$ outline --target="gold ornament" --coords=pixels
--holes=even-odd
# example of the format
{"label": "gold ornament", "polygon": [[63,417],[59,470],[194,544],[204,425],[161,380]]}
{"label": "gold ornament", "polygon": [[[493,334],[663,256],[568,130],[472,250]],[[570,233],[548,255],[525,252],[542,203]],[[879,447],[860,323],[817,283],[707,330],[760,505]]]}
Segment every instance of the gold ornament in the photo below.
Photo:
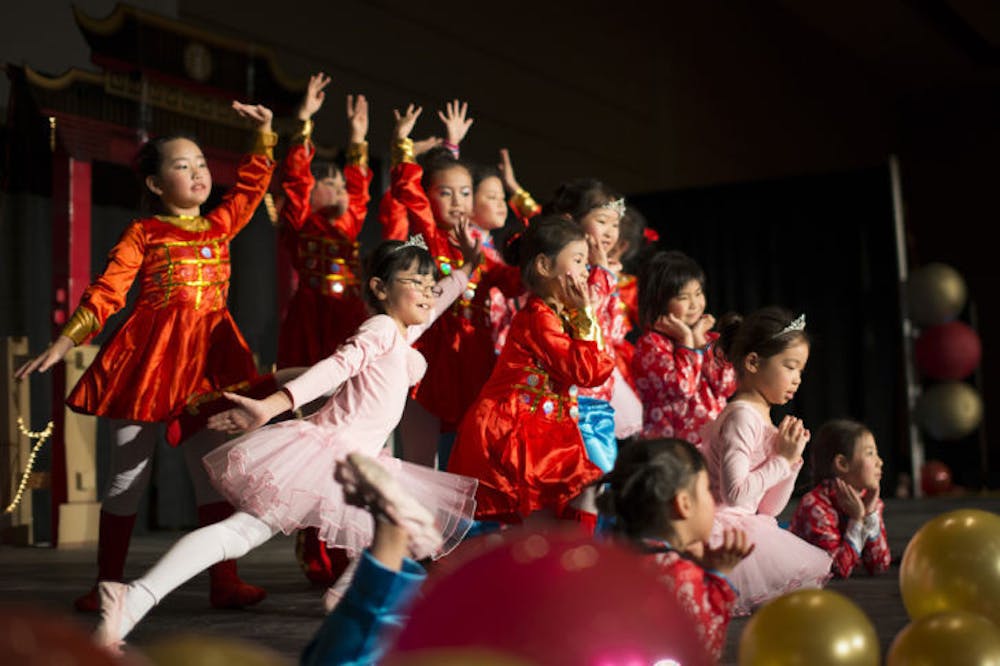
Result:
{"label": "gold ornament", "polygon": [[740,666],[807,664],[811,666],[837,665],[850,666],[878,666],[880,662],[879,641],[873,625],[863,611],[845,596],[829,590],[806,589],[789,593],[769,602],[756,611],[747,624],[740,639],[738,655]]}
{"label": "gold ornament", "polygon": [[919,326],[924,327],[940,324],[951,320],[958,316],[964,307],[967,297],[966,283],[962,277],[954,268],[942,263],[930,263],[914,271],[909,277],[907,285],[908,302],[910,307],[910,316]]}
{"label": "gold ornament", "polygon": [[983,416],[983,405],[977,390],[970,385],[962,382],[947,382],[932,386],[923,393],[918,400],[915,410],[916,420],[926,433],[935,439],[943,441],[953,441],[971,434],[979,425]]}
{"label": "gold ornament", "polygon": [[906,626],[894,639],[887,653],[887,666],[950,666],[960,664],[991,665],[1000,663],[1000,629],[986,618],[980,615],[963,611],[951,611],[923,617]]}
{"label": "gold ornament", "polygon": [[981,614],[1000,626],[1000,515],[977,509],[962,509],[937,516],[926,523],[917,531],[905,549],[900,568],[900,589],[904,605],[910,618],[914,620],[939,612],[961,610]]}
{"label": "gold ornament", "polygon": [[28,482],[31,476],[37,454],[45,443],[52,433],[54,428],[54,424],[51,420],[42,431],[31,431],[27,430],[21,417],[17,417],[17,424],[19,432],[30,440],[37,440],[37,443],[32,447],[27,460],[17,489],[9,505],[5,508],[4,513],[11,514],[21,501]]}

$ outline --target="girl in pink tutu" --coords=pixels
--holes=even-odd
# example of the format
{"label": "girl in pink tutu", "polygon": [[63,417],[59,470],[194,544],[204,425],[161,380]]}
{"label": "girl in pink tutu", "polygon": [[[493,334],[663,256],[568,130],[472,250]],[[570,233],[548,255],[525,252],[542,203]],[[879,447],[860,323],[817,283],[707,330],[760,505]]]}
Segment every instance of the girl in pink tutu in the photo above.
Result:
{"label": "girl in pink tutu", "polygon": [[[96,639],[105,646],[118,646],[139,620],[168,593],[217,561],[243,555],[280,532],[289,534],[306,527],[318,527],[319,537],[329,546],[345,548],[354,558],[370,543],[374,532],[371,513],[345,502],[342,484],[334,475],[339,462],[352,452],[377,457],[404,490],[433,515],[433,523],[411,526],[409,547],[414,559],[442,556],[458,544],[471,525],[477,481],[394,459],[382,446],[402,415],[407,389],[419,380],[427,367],[424,358],[410,345],[460,295],[479,260],[479,244],[472,241],[466,220],[457,225],[457,240],[463,254],[463,266],[434,284],[434,261],[419,239],[383,242],[370,258],[364,297],[375,312],[336,352],[261,401],[227,393],[237,407],[211,417],[208,427],[232,433],[253,431],[218,448],[202,460],[214,484],[239,510],[228,519],[193,532],[180,539],[147,574],[129,584],[105,583],[100,584],[102,620]],[[284,421],[260,428],[271,419],[326,394],[332,397],[308,419]],[[328,611],[337,595],[329,595]]]}
{"label": "girl in pink tutu", "polygon": [[714,522],[711,543],[719,542],[727,528],[744,529],[756,549],[732,571],[731,580],[741,594],[733,614],[744,615],[765,601],[800,587],[822,587],[830,576],[831,558],[827,553],[779,527],[775,518],[786,506],[803,463],[802,454],[810,435],[801,420],[787,415],[777,428],[771,422],[770,407],[787,403],[797,391],[810,351],[804,315],[796,318],[782,308],[770,307],[756,311],[744,319],[734,314],[723,318],[718,346],[737,371],[738,389],[717,419],[704,428],[702,450],[706,458],[712,493],[719,507]]}

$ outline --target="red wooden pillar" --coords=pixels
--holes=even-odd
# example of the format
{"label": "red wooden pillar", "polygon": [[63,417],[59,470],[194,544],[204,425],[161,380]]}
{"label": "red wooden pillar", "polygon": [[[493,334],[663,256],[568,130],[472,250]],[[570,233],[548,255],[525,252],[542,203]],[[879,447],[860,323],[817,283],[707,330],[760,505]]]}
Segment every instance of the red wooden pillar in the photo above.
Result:
{"label": "red wooden pillar", "polygon": [[[83,292],[90,282],[91,218],[91,163],[71,156],[61,147],[57,146],[53,156],[52,201],[52,278],[53,300],[52,306],[53,340],[60,331],[79,302]],[[60,505],[66,502],[68,492],[64,433],[64,421],[66,386],[65,364],[60,363],[52,368],[52,409],[54,428],[52,439],[50,476],[52,544],[58,546]]]}

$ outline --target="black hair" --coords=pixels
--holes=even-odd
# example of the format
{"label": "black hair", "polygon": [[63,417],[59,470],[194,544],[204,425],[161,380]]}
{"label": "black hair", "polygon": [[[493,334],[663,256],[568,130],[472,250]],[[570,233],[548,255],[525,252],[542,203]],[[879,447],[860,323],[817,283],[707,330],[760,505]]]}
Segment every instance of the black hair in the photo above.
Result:
{"label": "black hair", "polygon": [[540,255],[545,255],[554,261],[557,255],[572,241],[582,240],[586,237],[580,226],[573,222],[556,215],[542,215],[539,219],[533,220],[526,231],[513,237],[504,247],[503,254],[504,259],[508,264],[520,266],[522,282],[529,290],[536,290],[540,284],[535,268],[535,259]]}
{"label": "black hair", "polygon": [[614,531],[634,541],[649,533],[656,534],[668,529],[672,500],[681,490],[691,490],[698,474],[706,468],[704,458],[692,443],[676,438],[662,438],[649,440],[639,440],[631,443],[620,451],[613,470],[601,480],[610,485],[597,499],[598,508],[602,514],[613,519]]}
{"label": "black hair", "polygon": [[437,146],[430,149],[417,159],[423,170],[421,184],[426,193],[429,188],[432,180],[437,173],[455,168],[460,168],[467,171],[472,179],[472,170],[467,163],[455,157],[449,149],[442,146]]}
{"label": "black hair", "polygon": [[750,353],[755,353],[762,359],[770,358],[801,342],[809,344],[811,340],[805,330],[794,330],[781,333],[794,319],[793,315],[786,309],[776,306],[768,306],[755,311],[745,318],[735,313],[728,313],[722,317],[718,326],[720,333],[717,347],[734,367],[738,373],[743,373],[743,361]]}
{"label": "black hair", "polygon": [[313,160],[310,166],[310,171],[317,182],[326,178],[335,178],[339,176],[343,177],[343,172],[341,168],[336,162],[328,160]]}
{"label": "black hair", "polygon": [[473,189],[476,190],[482,182],[490,178],[496,178],[500,180],[502,186],[503,184],[503,178],[501,173],[497,167],[490,165],[477,164],[472,166],[471,173],[473,184]]}
{"label": "black hair", "polygon": [[682,251],[659,251],[651,257],[643,268],[638,281],[638,302],[640,325],[646,328],[651,328],[661,316],[668,313],[670,300],[678,295],[685,285],[695,279],[704,289],[705,279],[704,272],[698,263]]}
{"label": "black hair", "polygon": [[584,178],[565,182],[557,188],[551,200],[542,206],[542,214],[550,214],[568,216],[576,222],[580,222],[584,216],[591,211],[621,198],[619,194],[599,180],[591,178]]}
{"label": "black hair", "polygon": [[140,147],[134,159],[135,169],[139,177],[142,194],[140,205],[143,213],[161,213],[165,211],[160,197],[150,190],[146,182],[148,176],[159,176],[163,163],[163,149],[166,143],[179,139],[185,139],[199,145],[198,140],[190,133],[179,131],[163,135],[149,140]]}
{"label": "black hair", "polygon": [[416,265],[416,270],[418,274],[435,275],[435,264],[429,252],[423,248],[396,240],[388,240],[382,242],[374,249],[365,262],[365,276],[363,292],[366,303],[377,313],[384,313],[384,306],[372,290],[370,284],[371,278],[379,278],[386,286],[395,275]]}
{"label": "black hair", "polygon": [[634,206],[626,206],[625,211],[619,225],[619,237],[618,244],[627,246],[619,259],[628,273],[632,273],[635,269],[630,264],[646,247],[645,231],[648,226],[646,219]]}
{"label": "black hair", "polygon": [[823,424],[811,441],[810,446],[811,450],[810,457],[813,482],[817,483],[835,477],[834,462],[838,455],[844,455],[848,460],[852,459],[858,442],[864,435],[870,434],[870,430],[862,423],[849,419],[833,419]]}

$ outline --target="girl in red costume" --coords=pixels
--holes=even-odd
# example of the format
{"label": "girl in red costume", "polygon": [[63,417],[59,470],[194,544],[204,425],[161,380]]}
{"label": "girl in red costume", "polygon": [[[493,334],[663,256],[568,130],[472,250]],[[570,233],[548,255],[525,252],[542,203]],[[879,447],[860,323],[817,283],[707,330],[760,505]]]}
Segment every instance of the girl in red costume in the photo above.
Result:
{"label": "girl in red costume", "polygon": [[700,445],[702,428],[718,416],[737,387],[734,368],[715,347],[720,334],[711,331],[716,319],[705,311],[704,272],[694,260],[678,251],[656,253],[644,267],[639,294],[640,313],[644,331],[637,343],[632,368],[644,407],[643,438],[674,437]]}
{"label": "girl in red costume", "polygon": [[[522,290],[517,269],[487,256],[473,273],[465,290],[449,311],[442,315],[417,343],[416,347],[428,360],[428,371],[407,404],[400,429],[403,457],[409,461],[434,467],[440,433],[453,431],[487,379],[495,361],[493,340],[489,319],[488,301],[491,288],[496,287],[504,294],[513,295]],[[410,105],[403,115],[396,111],[395,143],[393,147],[392,198],[406,209],[411,231],[423,235],[440,273],[447,275],[462,265],[461,253],[456,243],[454,231],[459,223],[469,218],[472,211],[472,179],[469,169],[453,156],[473,120],[466,117],[467,107],[456,100],[440,116],[448,131],[444,148],[429,151],[423,168],[414,161],[412,140],[408,137],[422,109]]]}
{"label": "girl in red costume", "polygon": [[[111,471],[102,502],[98,552],[98,580],[121,580],[138,505],[148,483],[161,422],[181,410],[190,397],[238,385],[257,376],[252,355],[227,308],[230,269],[229,242],[248,223],[268,187],[274,166],[272,151],[277,136],[271,131],[272,111],[262,106],[233,103],[234,110],[257,125],[256,147],[240,164],[236,182],[217,207],[202,217],[201,208],[211,193],[212,178],[199,144],[179,134],[151,140],[139,153],[139,171],[157,214],[132,221],[110,253],[106,270],[85,290],[81,302],[61,334],[43,354],[21,367],[14,376],[18,379],[52,367],[74,347],[98,333],[110,316],[125,306],[128,291],[137,277],[142,288],[132,313],[107,342],[66,400],[71,409],[112,419]],[[227,518],[233,509],[212,486],[199,461],[224,438],[206,431],[190,439],[183,448],[188,470],[194,485],[201,526]],[[261,602],[266,592],[239,580],[234,560],[212,566],[210,602],[217,607],[241,607]],[[80,611],[98,610],[96,587],[75,602]]]}
{"label": "girl in red costume", "polygon": [[741,529],[730,529],[715,547],[709,545],[715,510],[704,459],[693,445],[682,440],[670,438],[636,442],[621,453],[614,470],[604,478],[609,484],[608,490],[598,500],[602,511],[610,520],[616,533],[637,547],[649,557],[648,562],[694,622],[698,634],[714,664],[721,656],[737,593],[726,575],[754,549]]}
{"label": "girl in red costume", "polygon": [[580,388],[603,384],[614,369],[614,361],[604,348],[589,296],[587,263],[588,249],[583,230],[575,223],[553,216],[535,220],[524,234],[504,249],[509,262],[520,266],[523,283],[532,293],[525,306],[514,318],[506,343],[487,382],[461,424],[447,470],[479,479],[476,518],[516,524],[539,510],[560,517],[581,520],[577,501],[583,489],[601,477],[601,469],[588,459],[577,423],[577,396]]}
{"label": "girl in red costume", "polygon": [[[330,78],[321,72],[310,78],[306,94],[298,111],[299,128],[284,162],[281,183],[285,201],[281,209],[281,241],[298,275],[298,287],[291,299],[279,333],[277,368],[309,367],[330,355],[368,318],[368,312],[360,293],[359,236],[366,217],[372,176],[368,163],[368,145],[365,139],[369,122],[367,99],[363,95],[347,97],[347,116],[351,133],[346,165],[342,173],[333,162],[315,162],[315,147],[312,143],[313,115],[321,109]],[[331,551],[320,543],[316,528],[307,528],[297,535],[296,552],[307,579],[328,587],[348,564],[342,551]]]}

